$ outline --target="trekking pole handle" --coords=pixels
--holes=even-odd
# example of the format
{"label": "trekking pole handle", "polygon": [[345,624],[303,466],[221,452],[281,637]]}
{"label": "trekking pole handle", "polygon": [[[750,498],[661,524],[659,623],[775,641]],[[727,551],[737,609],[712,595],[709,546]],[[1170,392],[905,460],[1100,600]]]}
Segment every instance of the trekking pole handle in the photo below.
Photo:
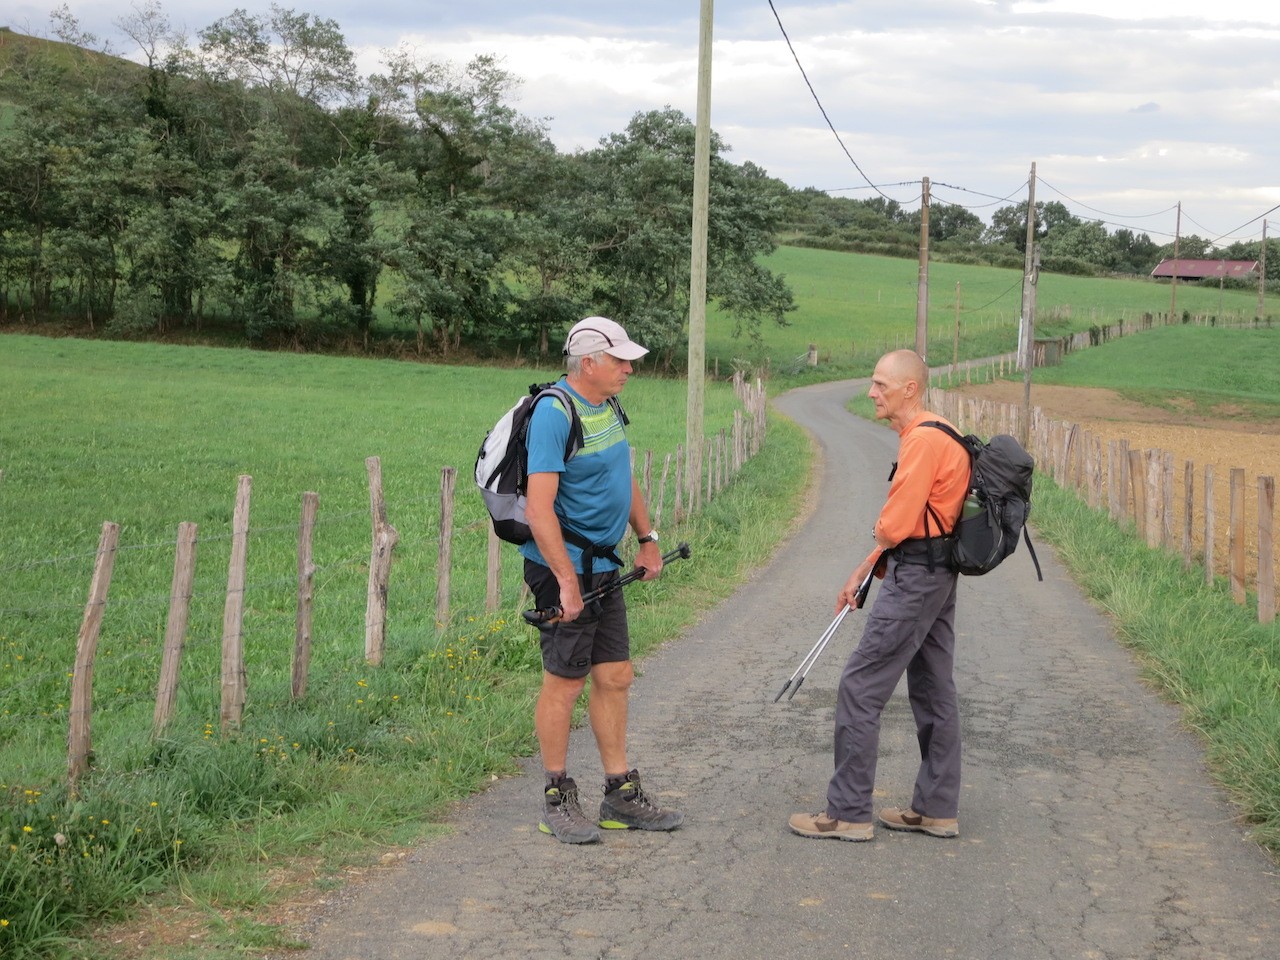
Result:
{"label": "trekking pole handle", "polygon": [[[582,598],[584,606],[644,576],[648,569],[640,567],[627,574],[605,585],[587,593]],[[546,608],[524,611],[522,615],[526,622],[534,627],[556,620],[563,615],[563,609],[558,605],[553,605]],[[687,559],[691,557],[691,550],[687,542],[681,542],[676,548],[661,557],[664,564],[676,559]]]}

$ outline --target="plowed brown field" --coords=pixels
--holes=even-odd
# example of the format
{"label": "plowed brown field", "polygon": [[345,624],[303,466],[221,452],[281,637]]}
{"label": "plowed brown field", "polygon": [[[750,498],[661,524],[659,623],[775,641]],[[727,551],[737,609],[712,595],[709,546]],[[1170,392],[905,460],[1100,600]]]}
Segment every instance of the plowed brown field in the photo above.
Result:
{"label": "plowed brown field", "polygon": [[[1204,466],[1213,465],[1216,520],[1214,570],[1226,573],[1229,538],[1229,478],[1232,467],[1245,469],[1245,534],[1248,586],[1252,590],[1256,584],[1258,537],[1258,476],[1275,476],[1280,469],[1280,421],[1255,421],[1236,416],[1230,408],[1215,410],[1212,416],[1190,415],[1131,402],[1110,389],[1033,386],[1031,402],[1052,418],[1076,424],[1103,440],[1104,457],[1107,441],[1126,439],[1131,449],[1161,449],[1175,456],[1175,539],[1181,544],[1184,463],[1189,460],[1195,463],[1193,537],[1196,551],[1203,550],[1203,492]],[[965,395],[996,402],[1022,404],[1024,387],[1021,382],[1001,381],[987,384],[962,385],[952,388]]]}

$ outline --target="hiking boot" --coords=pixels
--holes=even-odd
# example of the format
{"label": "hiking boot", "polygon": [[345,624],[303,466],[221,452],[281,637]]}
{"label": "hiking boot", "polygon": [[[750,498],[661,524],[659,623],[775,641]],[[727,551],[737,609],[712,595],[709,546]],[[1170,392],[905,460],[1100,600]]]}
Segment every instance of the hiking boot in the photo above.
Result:
{"label": "hiking boot", "polygon": [[637,829],[653,831],[670,831],[680,826],[684,817],[683,812],[659,807],[643,791],[637,770],[632,770],[627,775],[627,779],[615,789],[606,792],[600,806],[600,827],[607,829]]}
{"label": "hiking boot", "polygon": [[824,813],[810,814],[796,813],[789,818],[789,827],[795,833],[806,838],[830,838],[856,842],[871,841],[874,837],[874,826],[872,822],[858,823],[848,822],[829,817]]}
{"label": "hiking boot", "polygon": [[922,832],[934,837],[945,838],[957,837],[959,833],[958,820],[954,818],[948,819],[936,819],[917,814],[912,809],[884,808],[878,815],[880,822],[886,827],[896,830]]}
{"label": "hiking boot", "polygon": [[562,842],[575,844],[597,842],[601,837],[596,825],[589,820],[581,809],[576,782],[571,778],[565,778],[557,784],[549,785],[544,793],[544,813],[539,825],[539,831],[554,836]]}

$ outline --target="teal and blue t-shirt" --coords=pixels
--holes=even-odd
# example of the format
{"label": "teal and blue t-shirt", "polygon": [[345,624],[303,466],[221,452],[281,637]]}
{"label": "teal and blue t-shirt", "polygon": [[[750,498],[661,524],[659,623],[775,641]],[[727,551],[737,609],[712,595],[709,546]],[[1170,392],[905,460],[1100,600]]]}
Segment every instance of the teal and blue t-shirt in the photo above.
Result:
{"label": "teal and blue t-shirt", "polygon": [[[631,508],[632,488],[630,448],[621,422],[607,402],[598,406],[588,403],[562,379],[558,382],[571,396],[582,422],[585,446],[567,463],[563,460],[570,427],[570,415],[557,398],[549,398],[538,404],[530,421],[527,440],[529,473],[552,472],[561,474],[554,508],[562,524],[597,545],[612,546],[620,542],[626,531]],[[546,561],[532,539],[519,548],[524,557],[546,565]],[[582,573],[582,548],[565,543],[576,572]],[[593,572],[603,572],[618,568],[612,561],[598,556],[593,559]]]}

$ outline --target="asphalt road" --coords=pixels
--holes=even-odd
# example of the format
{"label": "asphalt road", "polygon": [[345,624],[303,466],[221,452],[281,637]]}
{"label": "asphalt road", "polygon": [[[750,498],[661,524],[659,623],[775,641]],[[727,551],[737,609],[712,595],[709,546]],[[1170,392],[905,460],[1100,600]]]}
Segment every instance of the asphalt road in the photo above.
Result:
{"label": "asphalt road", "polygon": [[[847,382],[792,391],[776,405],[812,433],[822,450],[821,479],[810,514],[771,563],[695,627],[644,661],[633,691],[629,749],[650,790],[687,811],[685,826],[669,835],[607,830],[602,844],[570,848],[536,831],[542,777],[536,760],[457,809],[452,833],[326,901],[306,934],[314,960],[561,957],[615,959],[891,958],[895,960],[1135,960],[1141,958],[1258,960],[1280,958],[1280,879],[1273,861],[1253,843],[1205,769],[1200,744],[1180,725],[1178,711],[1142,684],[1136,666],[1043,543],[1037,545],[1046,580],[1039,584],[1022,549],[986,578],[961,578],[956,670],[964,724],[965,775],[957,840],[879,830],[872,843],[805,840],[786,829],[790,812],[822,810],[830,769],[834,687],[861,628],[861,612],[851,614],[795,699],[774,704],[772,698],[831,620],[834,594],[866,550],[898,439],[889,429],[846,414],[843,403],[866,384]],[[877,805],[908,805],[918,756],[905,689],[899,689],[883,715]],[[569,760],[591,807],[601,775],[590,731],[575,730]]]}

